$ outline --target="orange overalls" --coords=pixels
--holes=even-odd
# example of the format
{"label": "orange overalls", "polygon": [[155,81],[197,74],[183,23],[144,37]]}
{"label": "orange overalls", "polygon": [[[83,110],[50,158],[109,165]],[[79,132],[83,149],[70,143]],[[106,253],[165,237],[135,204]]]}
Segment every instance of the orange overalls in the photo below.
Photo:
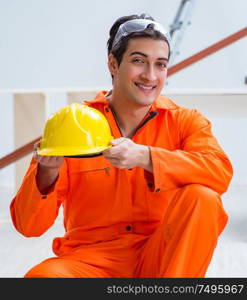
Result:
{"label": "orange overalls", "polygon": [[[227,215],[222,206],[220,195],[226,191],[232,176],[232,165],[212,134],[210,122],[197,111],[178,106],[166,97],[160,96],[153,104],[148,114],[140,125],[133,138],[134,143],[150,146],[153,174],[137,166],[131,170],[114,168],[103,156],[91,158],[65,158],[65,162],[60,171],[58,180],[48,195],[41,195],[37,188],[35,179],[37,164],[33,159],[19,190],[11,205],[11,216],[16,229],[22,234],[28,237],[40,236],[52,226],[58,214],[59,206],[63,204],[64,214],[65,237],[56,237],[53,242],[53,250],[56,256],[48,259],[34,267],[24,276],[29,277],[204,277],[219,236],[227,222]],[[106,92],[102,91],[91,101],[85,103],[101,111],[108,120],[114,137],[118,139],[121,135],[111,110],[105,97]]]}

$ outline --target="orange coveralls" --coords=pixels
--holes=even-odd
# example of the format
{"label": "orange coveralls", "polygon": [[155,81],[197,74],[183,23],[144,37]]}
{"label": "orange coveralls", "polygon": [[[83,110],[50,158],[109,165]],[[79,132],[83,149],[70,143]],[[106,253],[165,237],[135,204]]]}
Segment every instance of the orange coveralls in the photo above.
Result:
{"label": "orange coveralls", "polygon": [[[178,106],[166,97],[160,96],[152,105],[149,113],[141,123],[133,138],[133,142],[149,146],[153,165],[153,174],[139,167],[131,169],[117,169],[102,156],[91,158],[65,158],[65,162],[61,168],[58,179],[53,188],[48,195],[42,195],[37,188],[35,180],[37,165],[33,158],[20,188],[10,206],[12,220],[17,230],[26,237],[40,236],[50,228],[56,219],[60,205],[64,206],[64,216],[65,236],[53,239],[53,251],[57,255],[42,262],[28,271],[25,277],[172,277],[204,277],[214,251],[218,237],[227,223],[227,215],[223,208],[220,195],[226,191],[232,176],[232,165],[212,134],[210,122],[196,110]],[[121,135],[105,95],[107,91],[102,91],[91,101],[85,101],[86,104],[101,111],[108,120],[114,137],[118,139]]]}

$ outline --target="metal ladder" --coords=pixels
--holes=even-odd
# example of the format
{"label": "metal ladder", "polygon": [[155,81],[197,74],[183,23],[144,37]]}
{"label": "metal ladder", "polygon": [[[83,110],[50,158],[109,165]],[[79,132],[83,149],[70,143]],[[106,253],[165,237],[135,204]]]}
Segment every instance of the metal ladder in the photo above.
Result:
{"label": "metal ladder", "polygon": [[171,47],[171,54],[169,62],[169,66],[173,65],[176,58],[179,54],[180,45],[186,29],[191,24],[191,20],[192,10],[194,6],[195,2],[195,0],[182,0],[172,24],[170,25]]}

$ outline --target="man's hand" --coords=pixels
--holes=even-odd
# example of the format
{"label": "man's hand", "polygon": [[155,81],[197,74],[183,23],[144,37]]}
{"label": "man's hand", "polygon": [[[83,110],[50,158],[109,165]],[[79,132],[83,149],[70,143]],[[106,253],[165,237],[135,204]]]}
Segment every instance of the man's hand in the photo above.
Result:
{"label": "man's hand", "polygon": [[38,155],[37,150],[40,144],[40,142],[36,142],[34,145],[34,159],[39,163],[41,167],[44,167],[54,169],[59,169],[61,165],[62,165],[64,161],[64,157],[62,156],[44,156]]}
{"label": "man's hand", "polygon": [[111,141],[112,147],[108,149],[103,152],[104,157],[111,163],[118,168],[123,169],[130,169],[136,167],[136,166],[141,167],[151,172],[152,172],[152,164],[151,160],[149,147],[147,146],[134,143],[131,139],[122,137]]}
{"label": "man's hand", "polygon": [[37,149],[39,146],[39,142],[38,142],[34,144],[34,158],[38,163],[38,167],[36,176],[36,180],[37,186],[41,194],[47,194],[53,185],[56,181],[58,177],[60,167],[61,167],[64,161],[64,157],[60,156],[41,156],[37,154]]}

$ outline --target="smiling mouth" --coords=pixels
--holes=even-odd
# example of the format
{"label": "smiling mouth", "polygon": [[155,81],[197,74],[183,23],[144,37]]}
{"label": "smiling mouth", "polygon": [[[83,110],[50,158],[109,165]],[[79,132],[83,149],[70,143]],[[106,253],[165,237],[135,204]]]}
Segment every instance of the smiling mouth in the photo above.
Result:
{"label": "smiling mouth", "polygon": [[150,91],[154,89],[155,88],[157,87],[155,86],[147,86],[142,84],[136,83],[135,84],[136,86],[141,89],[146,91]]}

